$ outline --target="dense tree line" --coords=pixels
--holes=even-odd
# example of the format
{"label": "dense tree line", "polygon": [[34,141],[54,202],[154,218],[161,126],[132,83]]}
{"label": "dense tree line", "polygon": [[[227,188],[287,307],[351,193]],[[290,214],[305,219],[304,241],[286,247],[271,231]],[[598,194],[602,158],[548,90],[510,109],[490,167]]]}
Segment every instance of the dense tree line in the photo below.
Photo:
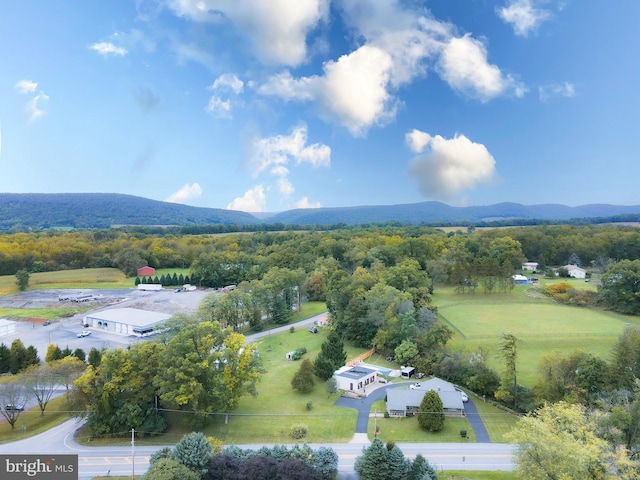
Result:
{"label": "dense tree line", "polygon": [[314,450],[306,444],[290,447],[278,445],[271,447],[263,447],[257,450],[243,449],[233,446],[222,450],[214,438],[206,438],[202,433],[191,433],[183,437],[174,448],[163,448],[150,457],[150,467],[142,480],[187,480],[191,479],[264,480],[280,479],[285,480],[333,480],[337,477],[338,456],[332,449],[324,447]]}
{"label": "dense tree line", "polygon": [[132,345],[125,349],[119,348],[105,351],[101,356],[99,366],[89,365],[86,372],[74,383],[88,412],[88,425],[93,435],[123,435],[133,427],[142,435],[156,434],[164,431],[167,425],[162,412],[165,408],[189,412],[189,424],[195,427],[202,425],[211,414],[229,412],[235,408],[240,397],[246,394],[256,394],[255,385],[263,370],[254,344],[246,345],[244,336],[221,327],[219,322],[183,315],[176,315],[164,325],[165,331],[158,339]]}
{"label": "dense tree line", "polygon": [[359,266],[369,268],[377,262],[387,266],[398,264],[404,259],[415,259],[424,269],[429,261],[440,260],[429,267],[430,275],[437,282],[463,276],[471,263],[479,271],[491,272],[508,265],[518,268],[522,259],[538,262],[542,267],[566,265],[574,253],[585,266],[605,266],[609,260],[640,259],[640,232],[637,228],[611,225],[585,226],[543,226],[446,233],[429,227],[354,228],[343,230],[300,232],[291,231],[232,234],[221,236],[170,233],[164,230],[155,233],[122,231],[118,229],[64,232],[57,231],[5,234],[0,235],[0,275],[15,275],[21,268],[31,273],[73,268],[114,267],[129,271],[131,262],[138,267],[145,264],[158,268],[196,268],[200,265],[215,268],[207,273],[209,282],[230,284],[259,277],[270,267],[302,268],[308,273],[317,268],[316,263],[337,262],[338,267],[352,271]]}

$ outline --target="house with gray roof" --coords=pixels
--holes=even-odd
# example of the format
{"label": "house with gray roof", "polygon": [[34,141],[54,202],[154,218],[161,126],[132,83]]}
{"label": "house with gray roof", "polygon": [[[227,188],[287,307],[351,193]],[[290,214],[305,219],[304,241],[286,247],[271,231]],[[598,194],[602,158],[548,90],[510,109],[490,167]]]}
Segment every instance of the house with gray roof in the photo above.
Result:
{"label": "house with gray roof", "polygon": [[433,378],[429,380],[412,384],[409,389],[391,388],[387,390],[387,410],[390,417],[404,417],[416,415],[418,413],[420,405],[427,391],[432,390],[437,392],[443,404],[444,412],[446,416],[452,416],[461,417],[465,415],[464,404],[461,396],[461,392],[456,389],[453,384],[437,378]]}

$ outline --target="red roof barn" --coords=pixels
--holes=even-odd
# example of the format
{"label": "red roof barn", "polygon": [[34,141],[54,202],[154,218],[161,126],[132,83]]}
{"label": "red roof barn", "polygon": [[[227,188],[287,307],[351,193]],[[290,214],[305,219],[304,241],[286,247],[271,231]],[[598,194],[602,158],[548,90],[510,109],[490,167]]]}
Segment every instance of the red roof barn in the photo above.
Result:
{"label": "red roof barn", "polygon": [[137,271],[137,275],[140,276],[151,276],[155,274],[155,270],[153,267],[146,266],[139,268]]}

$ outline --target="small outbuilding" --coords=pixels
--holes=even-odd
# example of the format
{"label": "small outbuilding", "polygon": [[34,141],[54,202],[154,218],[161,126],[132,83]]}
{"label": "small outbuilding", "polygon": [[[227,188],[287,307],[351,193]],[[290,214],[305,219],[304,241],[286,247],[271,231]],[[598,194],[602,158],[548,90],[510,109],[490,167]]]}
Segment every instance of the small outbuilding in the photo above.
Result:
{"label": "small outbuilding", "polygon": [[517,274],[516,275],[512,275],[512,279],[514,284],[519,285],[526,285],[532,282],[525,276]]}
{"label": "small outbuilding", "polygon": [[155,268],[148,266],[144,266],[142,267],[137,269],[137,276],[140,277],[151,276],[155,275]]}
{"label": "small outbuilding", "polygon": [[539,266],[539,263],[537,262],[526,262],[522,264],[522,270],[531,271],[537,271]]}

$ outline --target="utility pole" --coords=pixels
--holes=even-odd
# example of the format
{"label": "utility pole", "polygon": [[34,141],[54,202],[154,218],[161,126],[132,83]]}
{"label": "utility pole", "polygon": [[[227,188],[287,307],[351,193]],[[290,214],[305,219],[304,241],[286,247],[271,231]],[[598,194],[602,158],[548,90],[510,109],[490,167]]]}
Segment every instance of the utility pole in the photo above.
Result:
{"label": "utility pole", "polygon": [[132,427],[131,433],[131,437],[132,455],[132,474],[131,479],[134,480],[135,476],[135,440],[134,433],[135,435],[135,431]]}

